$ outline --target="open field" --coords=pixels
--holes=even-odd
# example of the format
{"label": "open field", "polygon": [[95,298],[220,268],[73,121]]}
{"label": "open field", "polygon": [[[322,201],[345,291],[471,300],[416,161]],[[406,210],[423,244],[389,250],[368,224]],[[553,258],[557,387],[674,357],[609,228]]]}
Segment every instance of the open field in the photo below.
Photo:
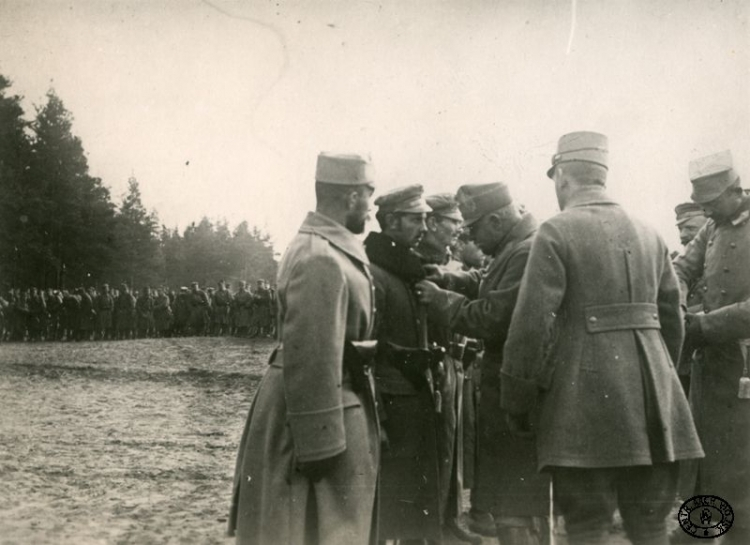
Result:
{"label": "open field", "polygon": [[[102,342],[0,344],[0,545],[149,545],[172,544],[209,545],[235,543],[224,535],[236,452],[249,406],[274,344],[272,340],[205,337]],[[621,533],[612,534],[612,545],[627,544]],[[484,544],[498,543],[485,537]],[[567,543],[558,536],[558,545]]]}
{"label": "open field", "polygon": [[245,340],[229,338],[184,338],[129,341],[0,345],[0,543],[4,545],[173,544],[222,544],[234,541],[224,537],[236,449],[253,394],[273,346],[272,340]]}

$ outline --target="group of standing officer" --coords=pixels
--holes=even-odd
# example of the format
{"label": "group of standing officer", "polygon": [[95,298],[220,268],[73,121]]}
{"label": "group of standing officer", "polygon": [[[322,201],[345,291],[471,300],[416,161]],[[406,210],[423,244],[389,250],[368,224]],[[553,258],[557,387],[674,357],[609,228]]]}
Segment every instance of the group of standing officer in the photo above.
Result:
{"label": "group of standing officer", "polygon": [[[750,202],[726,158],[708,158],[691,165],[692,197],[709,219],[673,264],[667,246],[653,228],[634,218],[607,195],[608,145],[604,134],[579,132],[562,136],[547,175],[553,181],[561,212],[540,225],[512,196],[504,183],[462,185],[455,194],[424,195],[420,184],[399,188],[375,199],[379,229],[360,242],[375,185],[370,160],[356,155],[319,154],[316,172],[316,211],[309,213],[282,260],[278,276],[279,342],[252,404],[237,455],[229,530],[239,543],[331,543],[479,541],[457,522],[462,510],[464,413],[477,413],[471,504],[475,523],[491,530],[503,545],[534,545],[548,542],[551,485],[554,512],[564,517],[570,544],[606,544],[615,510],[619,509],[628,538],[635,544],[668,544],[666,518],[673,507],[680,478],[693,493],[719,495],[735,508],[735,526],[726,534],[726,543],[750,543],[750,379],[745,338],[750,337],[750,276],[744,273],[750,260]],[[489,258],[486,268],[460,271],[448,261],[461,232]],[[479,366],[479,406],[470,403],[472,367],[466,346],[483,345]],[[676,369],[677,364],[690,366],[690,406]],[[702,289],[702,310],[688,307],[688,292]]]}

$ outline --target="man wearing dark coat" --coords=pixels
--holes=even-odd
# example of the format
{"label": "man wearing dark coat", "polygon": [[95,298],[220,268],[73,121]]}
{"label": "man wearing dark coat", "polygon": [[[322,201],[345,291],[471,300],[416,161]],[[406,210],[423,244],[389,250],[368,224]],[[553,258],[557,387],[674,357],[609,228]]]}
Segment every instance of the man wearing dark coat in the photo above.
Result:
{"label": "man wearing dark coat", "polygon": [[375,200],[379,208],[376,217],[381,229],[381,233],[371,232],[365,240],[365,247],[372,266],[376,298],[376,335],[379,351],[375,367],[375,377],[383,415],[382,423],[386,438],[381,460],[379,499],[379,533],[381,539],[442,539],[442,514],[440,510],[440,480],[438,443],[439,427],[436,402],[426,378],[425,371],[417,361],[411,361],[416,350],[427,349],[426,309],[420,309],[414,290],[414,284],[424,277],[421,260],[413,250],[426,231],[425,218],[429,208],[424,200],[422,186],[417,184],[393,190]]}
{"label": "man wearing dark coat", "polygon": [[101,292],[96,299],[96,308],[98,320],[98,339],[110,339],[114,338],[112,329],[113,325],[113,320],[114,300],[111,294],[110,289],[108,284],[103,284]]}
{"label": "man wearing dark coat", "polygon": [[683,297],[687,297],[693,283],[702,279],[702,309],[687,307],[686,324],[688,341],[697,348],[691,370],[690,400],[706,456],[699,464],[696,493],[716,495],[727,501],[735,511],[734,524],[721,543],[750,543],[750,392],[743,396],[739,385],[743,377],[750,377],[747,351],[750,335],[750,196],[744,194],[737,173],[733,170],[731,153],[727,151],[692,161],[688,172],[693,186],[692,200],[700,204],[709,220],[675,261],[675,268],[680,281]]}
{"label": "man wearing dark coat", "polygon": [[[703,210],[699,204],[692,202],[680,203],[675,207],[676,221],[681,243],[685,248],[689,244],[708,220],[705,216]],[[680,379],[687,395],[689,392],[690,370],[694,349],[690,344],[690,340],[686,338],[677,368]],[[703,283],[702,277],[692,282],[688,289],[686,305],[691,314],[702,310]]]}
{"label": "man wearing dark coat", "polygon": [[238,285],[238,290],[234,298],[232,308],[232,318],[235,335],[240,336],[246,336],[252,320],[252,314],[254,298],[252,294],[247,289],[247,285],[245,281],[240,281]]}
{"label": "man wearing dark coat", "polygon": [[130,291],[129,287],[123,283],[120,288],[120,292],[115,303],[116,314],[117,334],[119,339],[130,339],[134,337],[134,333],[136,320],[136,300]]}
{"label": "man wearing dark coat", "polygon": [[209,326],[210,308],[210,301],[206,292],[200,288],[198,282],[192,282],[189,301],[190,305],[190,315],[188,325],[188,329],[192,335],[201,336],[205,335]]}
{"label": "man wearing dark coat", "polygon": [[174,312],[173,335],[178,336],[185,336],[187,333],[190,316],[190,303],[191,295],[187,287],[182,286],[175,299],[174,308]]}
{"label": "man wearing dark coat", "polygon": [[[498,539],[505,545],[543,543],[540,531],[547,531],[543,522],[549,511],[549,478],[537,473],[536,446],[533,437],[514,433],[499,410],[500,371],[503,361],[502,352],[537,224],[532,215],[521,210],[512,199],[505,183],[462,185],[457,192],[457,199],[469,236],[486,255],[494,257],[485,271],[454,272],[435,271],[433,278],[448,289],[440,289],[429,280],[417,284],[422,302],[429,305],[430,314],[435,320],[457,332],[482,340],[485,348],[482,361],[478,426],[478,453],[474,487],[472,491],[472,509],[479,512],[474,514],[475,522],[483,522],[478,513],[488,513],[493,517]],[[479,524],[472,523],[472,527],[479,529]]]}
{"label": "man wearing dark coat", "polygon": [[136,324],[137,334],[139,338],[147,338],[152,335],[154,327],[154,318],[153,314],[154,306],[154,301],[149,287],[143,287],[139,296],[136,301]]}
{"label": "man wearing dark coat", "polygon": [[[462,494],[464,486],[463,471],[464,460],[463,429],[463,399],[464,379],[463,358],[466,339],[453,331],[450,327],[433,319],[432,315],[428,314],[428,341],[443,348],[444,353],[442,371],[437,385],[440,389],[442,409],[437,417],[438,427],[438,447],[440,486],[440,507],[444,524],[444,532],[462,540],[481,544],[481,537],[466,531],[459,523],[463,511]],[[425,267],[446,266],[451,258],[451,248],[457,243],[462,224],[462,217],[453,193],[440,193],[424,198],[430,208],[426,218],[426,232],[415,249]]]}
{"label": "man wearing dark coat", "polygon": [[164,337],[169,336],[169,332],[172,325],[172,312],[170,304],[170,300],[166,288],[156,289],[156,295],[154,299],[154,308],[153,312],[154,320],[154,329],[156,337]]}
{"label": "man wearing dark coat", "polygon": [[93,287],[86,289],[82,287],[77,290],[80,301],[79,340],[91,340],[92,334],[96,329],[96,311],[94,301],[96,297],[96,293]]}
{"label": "man wearing dark coat", "polygon": [[28,321],[29,341],[37,341],[42,340],[42,334],[44,330],[44,325],[46,320],[47,308],[46,302],[43,293],[35,287],[31,287],[30,293],[28,301],[29,315]]}
{"label": "man wearing dark coat", "polygon": [[561,212],[540,225],[532,245],[504,349],[501,373],[501,406],[509,415],[508,423],[520,433],[531,432],[528,416],[538,409],[537,450],[539,469],[551,472],[555,505],[564,516],[570,543],[579,545],[607,543],[613,512],[618,506],[628,538],[635,544],[668,544],[666,520],[676,498],[678,461],[704,456],[686,399],[675,370],[684,336],[679,288],[666,245],[654,229],[632,217],[605,193],[608,166],[607,138],[599,133],[577,132],[561,136],[548,176],[553,179]]}
{"label": "man wearing dark coat", "polygon": [[355,345],[371,339],[374,308],[373,285],[367,257],[356,235],[363,232],[373,188],[370,162],[357,155],[319,154],[316,173],[317,211],[309,213],[284,255],[278,271],[279,343],[256,393],[239,447],[228,532],[242,545],[312,544],[329,545],[364,545],[375,539],[374,520],[379,447],[378,424],[370,377],[362,361],[351,355]]}
{"label": "man wearing dark coat", "polygon": [[221,336],[229,333],[230,321],[230,309],[232,302],[232,296],[227,287],[226,283],[221,280],[218,284],[218,289],[214,294],[212,305],[212,321],[213,329],[212,334]]}

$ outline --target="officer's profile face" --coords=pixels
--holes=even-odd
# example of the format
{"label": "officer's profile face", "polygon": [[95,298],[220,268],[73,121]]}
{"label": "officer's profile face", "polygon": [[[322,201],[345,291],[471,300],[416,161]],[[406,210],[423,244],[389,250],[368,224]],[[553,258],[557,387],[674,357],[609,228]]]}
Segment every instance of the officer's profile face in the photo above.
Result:
{"label": "officer's profile face", "polygon": [[492,226],[492,215],[485,215],[476,221],[468,227],[468,239],[472,242],[484,253],[488,255],[492,254],[494,249],[497,244],[495,235],[495,231]]}
{"label": "officer's profile face", "polygon": [[734,215],[741,202],[741,191],[736,191],[735,188],[729,188],[718,197],[711,201],[705,203],[701,203],[705,216],[716,221],[720,221],[728,219]]}
{"label": "officer's profile face", "polygon": [[402,244],[411,247],[413,247],[417,245],[426,231],[426,215],[423,213],[399,213],[390,215],[388,222],[388,235]]}
{"label": "officer's profile face", "polygon": [[679,226],[679,233],[681,244],[684,246],[694,239],[697,234],[706,221],[705,217],[699,217],[697,218],[693,218],[685,222]]}
{"label": "officer's profile face", "polygon": [[433,233],[435,237],[442,246],[452,246],[456,244],[461,228],[461,221],[440,216],[436,216],[434,223],[434,229]]}
{"label": "officer's profile face", "polygon": [[353,198],[345,220],[345,227],[355,234],[361,234],[364,232],[366,223],[369,219],[370,204],[370,200],[374,190],[370,186],[366,186],[353,191]]}

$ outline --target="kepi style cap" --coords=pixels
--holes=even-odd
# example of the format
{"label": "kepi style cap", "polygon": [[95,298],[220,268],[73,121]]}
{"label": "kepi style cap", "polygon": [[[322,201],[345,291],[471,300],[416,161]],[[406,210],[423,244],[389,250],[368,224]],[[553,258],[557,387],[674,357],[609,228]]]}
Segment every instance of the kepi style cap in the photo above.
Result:
{"label": "kepi style cap", "polygon": [[500,209],[512,203],[513,201],[507,185],[501,182],[496,183],[482,184],[469,184],[459,187],[456,197],[459,209],[463,218],[463,226],[468,227],[485,215]]}

